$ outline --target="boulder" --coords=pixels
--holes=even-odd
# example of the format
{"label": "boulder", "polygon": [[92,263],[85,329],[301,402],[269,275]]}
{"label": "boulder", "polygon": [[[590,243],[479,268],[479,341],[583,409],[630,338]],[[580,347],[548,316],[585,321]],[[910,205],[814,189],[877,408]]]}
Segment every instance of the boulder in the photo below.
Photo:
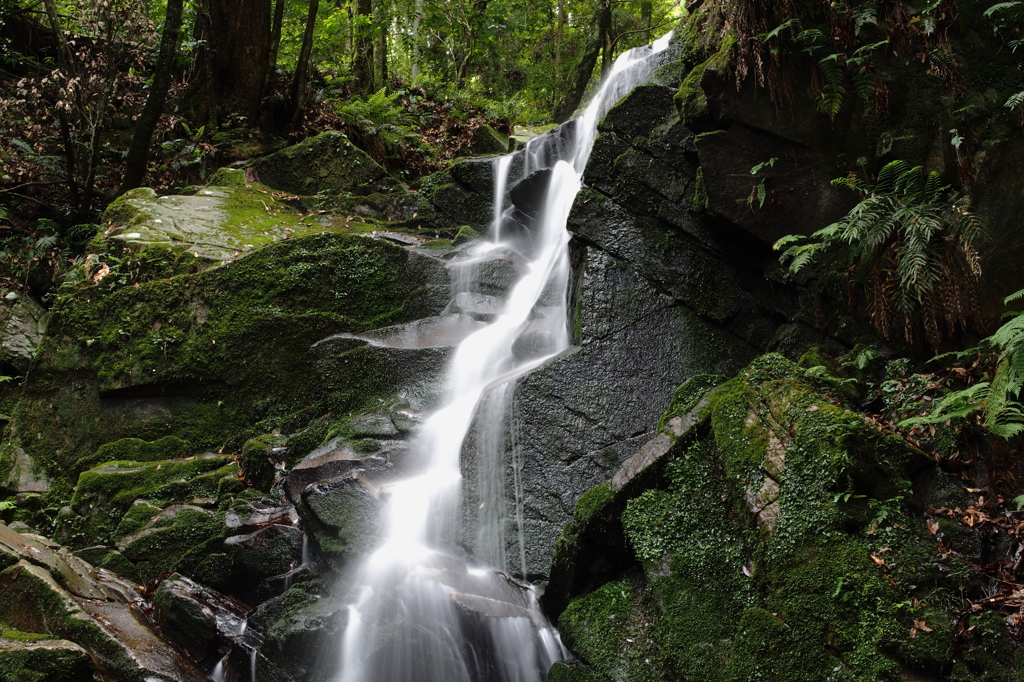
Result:
{"label": "boulder", "polygon": [[223,515],[192,505],[170,505],[151,518],[142,529],[117,541],[117,547],[124,557],[133,563],[140,582],[146,584],[166,573],[177,571],[191,574],[210,552],[219,550],[224,533]]}
{"label": "boulder", "polygon": [[350,559],[367,553],[380,543],[381,522],[381,506],[376,488],[357,472],[314,483],[305,488],[302,493],[302,502],[318,523],[329,530],[318,537],[318,544],[328,554]]}
{"label": "boulder", "polygon": [[44,336],[49,320],[48,312],[37,302],[25,294],[12,290],[0,289],[0,369],[7,365],[20,374],[26,373]]}
{"label": "boulder", "polygon": [[[586,674],[624,680],[654,665],[664,677],[703,678],[715,671],[726,679],[787,676],[798,662],[807,679],[826,678],[839,666],[864,679],[928,678],[951,665],[949,653],[958,601],[926,600],[923,594],[952,596],[970,588],[943,565],[942,547],[920,517],[912,482],[936,466],[931,459],[854,411],[834,385],[775,354],[761,357],[724,384],[719,377],[696,378],[680,390],[661,419],[659,433],[619,468],[610,481],[582,496],[566,533],[559,542],[545,603],[557,618],[563,641],[581,661]],[[972,643],[958,655],[1006,670],[1014,666],[1008,644],[995,635],[982,652]],[[974,546],[967,537],[959,551],[969,554]]]}
{"label": "boulder", "polygon": [[[151,462],[120,461],[107,463],[82,473],[69,506],[62,512],[58,522],[58,539],[74,547],[82,547],[112,540],[126,513],[140,500],[155,500],[163,502],[187,502],[196,498],[216,497],[239,489],[238,470],[233,457],[209,453],[191,457]],[[139,520],[146,521],[155,509],[153,505],[135,510]],[[121,534],[129,531],[125,526]]]}
{"label": "boulder", "polygon": [[208,649],[218,634],[217,614],[194,595],[199,586],[176,575],[162,582],[153,597],[153,614],[156,624],[160,627],[162,636],[186,650],[193,660],[201,661],[206,657]]}
{"label": "boulder", "polygon": [[[22,631],[38,633],[74,642],[88,653],[100,679],[137,680],[162,680],[166,682],[198,682],[206,679],[205,675],[153,632],[146,617],[137,605],[142,600],[135,588],[105,571],[95,569],[45,538],[17,533],[0,524],[0,561],[5,567],[0,573],[0,622]],[[66,655],[71,659],[80,658],[72,652]],[[9,648],[0,644],[0,651]]]}
{"label": "boulder", "polygon": [[[20,445],[45,472],[74,476],[93,462],[75,463],[96,453],[100,445],[131,436],[153,442],[169,434],[192,444],[192,449],[225,447],[226,434],[240,434],[263,418],[272,403],[277,421],[310,408],[307,421],[329,412],[342,414],[364,404],[372,396],[394,395],[398,378],[380,367],[380,360],[364,352],[351,352],[321,376],[310,341],[343,332],[359,332],[440,312],[448,301],[436,300],[438,291],[447,287],[441,261],[381,240],[329,232],[275,242],[225,266],[111,289],[121,280],[81,285],[66,298],[67,313],[51,331],[31,379],[25,380],[13,420],[20,433],[42,434]],[[240,449],[245,440],[241,438],[230,449]],[[259,432],[274,430],[274,424],[267,424]]]}
{"label": "boulder", "polygon": [[45,636],[36,636],[9,630],[5,630],[0,633],[0,679],[4,682],[91,682],[95,679],[93,662],[86,651],[79,645],[63,639],[50,639]]}
{"label": "boulder", "polygon": [[286,573],[299,565],[302,558],[303,535],[301,531],[295,527],[278,524],[271,524],[251,533],[231,536],[224,540],[225,551],[232,560],[241,579],[248,584],[254,586],[270,577]]}
{"label": "boulder", "polygon": [[387,172],[363,151],[353,145],[344,134],[336,131],[326,131],[305,140],[299,144],[259,159],[250,167],[255,180],[274,188],[295,194],[306,195],[345,192],[357,194],[366,194],[388,188],[396,184]]}

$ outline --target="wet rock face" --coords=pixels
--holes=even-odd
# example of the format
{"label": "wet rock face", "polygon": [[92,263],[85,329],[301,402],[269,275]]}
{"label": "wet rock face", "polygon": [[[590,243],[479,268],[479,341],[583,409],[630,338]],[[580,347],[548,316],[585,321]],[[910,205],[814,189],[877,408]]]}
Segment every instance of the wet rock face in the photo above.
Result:
{"label": "wet rock face", "polygon": [[[18,636],[20,644],[0,647],[0,670],[22,669],[38,673],[60,670],[69,680],[92,679],[93,671],[101,679],[150,679],[171,682],[199,682],[207,677],[195,665],[155,633],[137,604],[143,602],[135,587],[106,571],[98,570],[51,542],[38,536],[19,534],[0,524],[0,561],[5,567],[0,573],[0,590],[5,596],[0,602],[0,619],[7,626],[36,636]],[[41,679],[66,679],[57,675]],[[16,636],[5,631],[0,637]]]}
{"label": "wet rock face", "polygon": [[[788,299],[766,291],[759,266],[769,255],[754,239],[743,239],[702,217],[690,204],[698,165],[691,134],[679,124],[670,89],[653,83],[639,88],[605,116],[584,179],[585,185],[570,216],[575,277],[572,319],[574,348],[521,380],[516,389],[515,421],[519,432],[530,436],[519,439],[524,542],[527,575],[545,576],[558,534],[572,516],[574,503],[586,490],[605,479],[650,437],[663,407],[679,384],[698,373],[732,372],[770,344]],[[524,214],[534,206],[532,187],[545,179],[533,176],[511,189],[512,200]],[[507,538],[509,556],[519,556],[519,540],[510,532]],[[543,339],[524,337],[522,344],[543,345]]]}

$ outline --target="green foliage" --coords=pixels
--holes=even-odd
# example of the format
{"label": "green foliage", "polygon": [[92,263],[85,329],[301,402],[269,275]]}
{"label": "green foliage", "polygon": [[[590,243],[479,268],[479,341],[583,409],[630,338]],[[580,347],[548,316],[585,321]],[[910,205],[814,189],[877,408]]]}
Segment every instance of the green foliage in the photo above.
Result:
{"label": "green foliage", "polygon": [[865,196],[844,218],[806,237],[791,234],[775,242],[774,250],[784,249],[780,260],[794,274],[827,255],[826,280],[852,273],[867,290],[869,311],[875,327],[883,337],[890,339],[894,330],[901,326],[906,340],[913,340],[922,327],[925,339],[935,347],[958,328],[965,329],[978,318],[974,288],[981,271],[975,244],[987,234],[983,221],[969,210],[969,200],[942,183],[939,174],[897,160],[883,166],[873,186],[855,178],[839,178],[832,184],[849,188]]}
{"label": "green foliage", "polygon": [[[750,195],[747,199],[747,205],[752,208],[756,201],[758,208],[763,208],[767,196],[766,181],[767,180],[763,179],[753,187]],[[772,157],[771,159],[757,164],[750,169],[750,175],[756,175],[765,168],[773,167],[778,160],[778,157]]]}
{"label": "green foliage", "polygon": [[412,150],[427,149],[420,144],[419,137],[413,127],[416,122],[410,114],[396,101],[401,93],[396,92],[389,95],[383,88],[366,98],[355,97],[337,107],[338,116],[346,124],[346,131],[372,157],[379,163],[386,166],[388,158],[401,158],[408,155]]}
{"label": "green foliage", "polygon": [[[972,355],[979,352],[989,352],[992,356],[992,363],[995,368],[990,381],[981,381],[964,389],[950,392],[939,401],[929,415],[914,417],[900,421],[899,426],[910,427],[922,424],[937,424],[953,419],[963,419],[977,415],[982,415],[981,424],[992,433],[1007,439],[1024,432],[1024,405],[1019,400],[1024,384],[1024,311],[1013,311],[1006,314],[1009,319],[990,336],[982,340],[980,347],[965,350],[960,355]],[[1003,303],[1009,303],[1024,297],[1024,289],[1007,296]]]}

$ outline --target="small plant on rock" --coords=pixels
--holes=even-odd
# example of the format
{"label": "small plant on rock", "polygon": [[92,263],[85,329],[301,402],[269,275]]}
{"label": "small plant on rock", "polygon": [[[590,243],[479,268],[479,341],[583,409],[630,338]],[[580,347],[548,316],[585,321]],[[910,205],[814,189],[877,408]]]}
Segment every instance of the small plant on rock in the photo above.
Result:
{"label": "small plant on rock", "polygon": [[922,330],[924,339],[936,349],[951,334],[979,323],[975,286],[982,272],[975,244],[987,233],[983,221],[970,211],[968,199],[942,183],[940,175],[900,160],[883,166],[874,185],[850,177],[833,180],[834,185],[849,187],[864,197],[844,218],[806,237],[791,234],[779,240],[772,248],[783,251],[781,261],[793,275],[813,263],[823,263],[822,283],[844,280],[849,300],[855,301],[852,286],[859,285],[866,290],[868,309],[875,328],[883,338],[891,338],[900,328],[908,342],[919,338]]}

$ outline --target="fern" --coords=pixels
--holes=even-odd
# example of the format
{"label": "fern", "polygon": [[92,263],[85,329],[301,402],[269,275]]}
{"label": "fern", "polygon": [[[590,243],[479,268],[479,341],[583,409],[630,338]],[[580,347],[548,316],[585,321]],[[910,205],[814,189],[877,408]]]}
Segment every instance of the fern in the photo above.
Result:
{"label": "fern", "polygon": [[983,12],[983,16],[987,18],[992,18],[997,13],[1008,9],[1017,8],[1024,8],[1024,1],[1020,0],[1015,0],[1008,2],[1001,2],[991,6]]}
{"label": "fern", "polygon": [[[930,415],[903,420],[899,426],[913,426],[926,423],[940,423],[955,418],[964,418],[976,415],[984,415],[981,424],[993,434],[1008,439],[1024,432],[1024,407],[1019,400],[1024,384],[1024,311],[1015,311],[1007,314],[1009,318],[994,334],[982,340],[980,347],[969,349],[958,354],[975,354],[982,350],[992,353],[995,359],[995,370],[990,382],[980,382],[966,389],[949,393],[936,406]],[[1006,297],[1006,303],[1024,298],[1024,289]]]}
{"label": "fern", "polygon": [[[985,236],[985,224],[970,211],[967,201],[943,183],[940,175],[898,159],[882,167],[873,186],[852,178],[835,179],[832,184],[851,188],[865,196],[845,217],[805,238],[789,236],[775,243],[776,251],[787,247],[779,259],[794,274],[816,261],[825,251],[834,255],[825,271],[826,280],[842,270],[857,273],[858,281],[867,288],[872,321],[881,335],[887,337],[899,321],[907,339],[912,340],[918,327],[923,327],[925,339],[937,347],[946,334],[975,321],[974,284],[981,275],[974,243]],[[851,282],[844,276],[844,286]]]}
{"label": "fern", "polygon": [[1004,104],[1004,107],[1012,110],[1024,107],[1024,91],[1020,91],[1010,96]]}
{"label": "fern", "polygon": [[841,53],[835,53],[824,58],[819,61],[819,71],[824,82],[817,94],[816,106],[818,111],[827,115],[832,121],[842,108],[846,95],[846,91],[843,85],[845,78],[842,64],[839,60]]}

